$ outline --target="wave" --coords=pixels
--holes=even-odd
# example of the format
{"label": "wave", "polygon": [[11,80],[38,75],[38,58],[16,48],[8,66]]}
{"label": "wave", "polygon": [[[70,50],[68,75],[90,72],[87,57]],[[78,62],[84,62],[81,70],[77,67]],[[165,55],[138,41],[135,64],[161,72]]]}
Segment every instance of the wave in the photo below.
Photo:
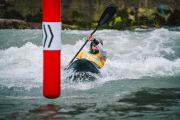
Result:
{"label": "wave", "polygon": [[[101,70],[101,75],[92,75],[96,78],[96,82],[80,83],[76,84],[72,81],[67,81],[68,74],[75,74],[71,71],[67,74],[63,69],[64,65],[68,65],[71,60],[84,43],[86,40],[86,35],[92,31],[65,30],[61,33],[66,37],[61,40],[64,41],[73,35],[73,34],[79,36],[77,39],[69,40],[69,42],[65,42],[62,44],[61,57],[61,71],[62,89],[64,89],[71,86],[72,89],[77,89],[76,87],[83,90],[89,89],[95,86],[100,86],[105,83],[109,81],[114,81],[126,79],[139,79],[143,77],[180,77],[179,40],[179,32],[175,31],[170,31],[167,29],[161,28],[163,29],[158,29],[148,32],[120,31],[116,30],[98,30],[94,36],[104,39],[104,47],[108,54],[108,58],[104,66]],[[37,44],[30,42],[26,42],[23,46],[19,47],[14,47],[12,46],[4,50],[0,50],[0,74],[1,86],[5,86],[9,88],[23,87],[23,89],[30,90],[36,88],[42,87],[43,75],[43,48]],[[83,49],[83,51],[88,51],[90,44],[89,42]],[[78,85],[82,87],[79,88]]]}
{"label": "wave", "polygon": [[31,43],[32,42],[27,42],[25,45],[19,48],[17,47],[10,47],[10,48],[3,51],[4,50],[0,50],[0,57],[1,55],[0,62],[0,73],[1,85],[6,86],[10,87],[8,88],[15,87],[22,87],[29,90],[30,89],[34,87],[38,87],[40,86],[35,84],[38,83],[42,83],[42,76],[43,71],[42,70],[43,67],[42,62],[43,64],[42,58],[43,56],[42,47],[40,47]]}

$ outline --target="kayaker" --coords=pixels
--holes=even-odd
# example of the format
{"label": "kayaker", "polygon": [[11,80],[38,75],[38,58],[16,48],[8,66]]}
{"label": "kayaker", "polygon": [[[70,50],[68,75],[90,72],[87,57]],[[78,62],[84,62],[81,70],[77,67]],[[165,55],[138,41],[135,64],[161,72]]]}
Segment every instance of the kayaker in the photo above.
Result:
{"label": "kayaker", "polygon": [[[98,38],[94,38],[94,36],[90,36],[92,35],[90,33],[87,37],[88,41],[91,41],[90,47],[90,51],[85,51],[81,52],[77,55],[76,59],[82,59],[82,58],[86,59],[90,61],[98,68],[102,68],[104,65],[106,61],[107,57],[107,53],[103,48],[103,42],[102,40]],[[65,65],[64,68],[65,69],[69,66],[67,65]]]}

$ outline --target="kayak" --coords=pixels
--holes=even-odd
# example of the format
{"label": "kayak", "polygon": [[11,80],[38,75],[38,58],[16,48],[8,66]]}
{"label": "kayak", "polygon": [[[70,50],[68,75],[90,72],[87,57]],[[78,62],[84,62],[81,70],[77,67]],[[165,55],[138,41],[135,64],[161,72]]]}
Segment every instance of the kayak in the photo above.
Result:
{"label": "kayak", "polygon": [[71,64],[69,66],[67,69],[67,70],[72,69],[76,72],[86,72],[97,73],[95,74],[100,73],[99,69],[91,62],[89,60],[83,59],[79,59],[75,61]]}

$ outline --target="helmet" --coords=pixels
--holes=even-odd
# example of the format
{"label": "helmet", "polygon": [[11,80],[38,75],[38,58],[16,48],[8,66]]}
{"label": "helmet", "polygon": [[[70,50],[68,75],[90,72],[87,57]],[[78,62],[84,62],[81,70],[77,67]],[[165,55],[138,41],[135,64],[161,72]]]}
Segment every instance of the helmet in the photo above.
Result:
{"label": "helmet", "polygon": [[[96,44],[92,41],[90,45],[90,49],[91,53],[95,54],[99,53],[99,50],[96,50],[92,49],[92,45],[94,44]],[[99,41],[99,44],[100,42],[103,46],[103,41],[99,38],[94,38]]]}

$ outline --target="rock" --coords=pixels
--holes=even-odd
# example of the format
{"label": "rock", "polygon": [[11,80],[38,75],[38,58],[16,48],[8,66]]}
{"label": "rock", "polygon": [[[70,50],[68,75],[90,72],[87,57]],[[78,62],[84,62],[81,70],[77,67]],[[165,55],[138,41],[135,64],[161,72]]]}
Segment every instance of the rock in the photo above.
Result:
{"label": "rock", "polygon": [[140,28],[147,29],[148,27],[144,25],[141,25]]}
{"label": "rock", "polygon": [[26,23],[29,25],[31,29],[42,29],[42,23],[29,22]]}
{"label": "rock", "polygon": [[133,30],[137,28],[140,28],[140,26],[132,26],[128,29],[131,30]]}
{"label": "rock", "polygon": [[160,27],[160,25],[153,25],[156,27]]}
{"label": "rock", "polygon": [[30,22],[26,22],[22,20],[14,19],[0,19],[0,29],[13,29],[11,28],[20,29],[42,29],[42,23],[36,23]]}
{"label": "rock", "polygon": [[22,30],[23,29],[31,29],[31,27],[27,26],[23,26]]}

